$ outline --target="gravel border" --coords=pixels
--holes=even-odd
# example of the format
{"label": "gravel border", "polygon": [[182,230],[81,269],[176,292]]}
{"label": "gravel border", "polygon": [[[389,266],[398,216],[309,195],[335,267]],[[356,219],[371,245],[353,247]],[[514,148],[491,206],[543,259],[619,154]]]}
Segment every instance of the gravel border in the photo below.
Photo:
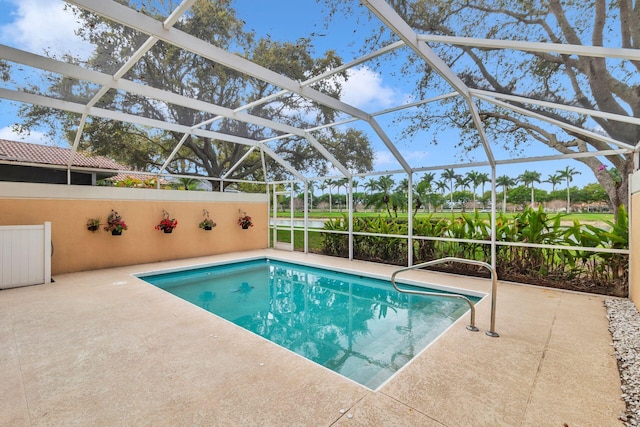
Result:
{"label": "gravel border", "polygon": [[624,422],[626,426],[638,426],[640,422],[640,314],[633,303],[627,299],[606,299],[605,304],[609,321],[609,331],[611,332],[621,380],[622,397],[627,407],[626,412],[619,417]]}

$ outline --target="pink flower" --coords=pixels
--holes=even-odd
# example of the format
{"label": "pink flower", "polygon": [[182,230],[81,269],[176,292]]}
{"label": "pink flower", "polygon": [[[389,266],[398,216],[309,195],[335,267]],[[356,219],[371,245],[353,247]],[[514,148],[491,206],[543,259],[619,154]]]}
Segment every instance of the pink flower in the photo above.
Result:
{"label": "pink flower", "polygon": [[602,171],[606,169],[607,167],[607,166],[603,164],[604,165],[601,165],[598,169],[598,171]]}

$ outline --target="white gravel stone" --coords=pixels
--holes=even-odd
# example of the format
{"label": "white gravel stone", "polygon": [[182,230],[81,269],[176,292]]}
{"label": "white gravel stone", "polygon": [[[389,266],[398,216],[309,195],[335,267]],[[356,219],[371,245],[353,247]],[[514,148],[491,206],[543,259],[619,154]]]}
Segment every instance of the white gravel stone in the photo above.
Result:
{"label": "white gravel stone", "polygon": [[637,426],[640,419],[640,314],[633,303],[626,299],[610,299],[605,301],[609,323],[609,331],[611,332],[621,379],[621,396],[625,402],[627,407],[626,413],[621,415],[620,419],[628,426]]}

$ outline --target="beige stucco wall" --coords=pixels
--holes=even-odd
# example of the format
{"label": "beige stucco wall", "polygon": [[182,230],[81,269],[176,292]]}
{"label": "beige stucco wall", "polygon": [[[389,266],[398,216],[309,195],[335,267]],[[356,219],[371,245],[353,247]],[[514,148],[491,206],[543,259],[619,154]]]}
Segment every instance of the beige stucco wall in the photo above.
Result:
{"label": "beige stucco wall", "polygon": [[[0,183],[0,225],[16,225],[39,224],[49,220],[52,225],[52,240],[54,251],[52,258],[52,274],[57,274],[103,268],[264,248],[268,246],[268,216],[267,195],[261,194],[176,191],[13,183]],[[99,216],[103,225],[112,209],[117,210],[129,227],[121,236],[114,236],[102,229],[94,234],[86,229],[86,222],[90,218]],[[178,226],[170,235],[154,229],[161,219],[163,208],[179,221]],[[248,213],[254,220],[254,227],[244,231],[237,225],[238,209]],[[207,232],[197,227],[206,208],[218,225],[212,230]]]}
{"label": "beige stucco wall", "polygon": [[630,286],[629,297],[640,311],[640,235],[638,234],[640,231],[640,171],[636,171],[632,177],[631,182],[632,193],[631,200],[631,212],[630,249],[631,253],[630,258]]}

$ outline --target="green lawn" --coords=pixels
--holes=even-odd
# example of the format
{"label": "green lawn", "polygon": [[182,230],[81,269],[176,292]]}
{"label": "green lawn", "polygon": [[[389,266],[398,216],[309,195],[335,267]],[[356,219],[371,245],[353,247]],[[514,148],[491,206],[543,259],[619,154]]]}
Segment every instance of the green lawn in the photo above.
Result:
{"label": "green lawn", "polygon": [[[613,222],[613,214],[601,213],[576,213],[563,216],[563,220],[570,221],[577,220],[581,223],[610,221]],[[309,231],[309,251],[319,251],[322,246],[321,233]],[[314,211],[309,213],[309,218],[338,218],[347,213],[343,212]],[[294,232],[294,250],[301,251],[304,249],[304,232],[297,228]],[[286,230],[278,230],[278,241],[286,243],[290,243],[290,231]],[[376,217],[380,215],[387,216],[386,214],[369,212],[355,212],[353,216],[360,217]],[[431,214],[436,218],[451,218],[451,212],[440,212]],[[278,216],[284,219],[289,217],[289,212],[281,212]],[[303,218],[303,212],[296,212],[294,218]],[[421,212],[416,216],[421,217],[425,217],[430,214]],[[398,217],[406,219],[408,215],[399,213]],[[489,213],[483,213],[479,214],[489,219]],[[454,212],[453,215],[458,216],[461,212]],[[512,217],[513,214],[506,213],[507,217]]]}
{"label": "green lawn", "polygon": [[[581,222],[592,221],[613,221],[613,213],[572,213],[563,216],[563,220],[570,221],[577,220]],[[309,218],[339,218],[348,213],[345,211],[340,212],[335,210],[331,212],[326,211],[315,210],[309,213]],[[384,212],[354,212],[354,217],[367,217],[388,216],[385,210]],[[452,212],[438,212],[431,214],[435,218],[451,218]],[[286,211],[284,212],[278,212],[278,217],[283,218],[289,218],[290,212]],[[305,214],[301,211],[294,211],[294,218],[303,218]],[[430,214],[425,212],[419,212],[416,217],[426,217]],[[408,218],[407,213],[398,213],[398,218]],[[489,218],[489,213],[481,211],[480,215]],[[460,211],[454,211],[452,215],[456,216],[460,215]],[[506,213],[506,217],[512,217],[514,213]],[[466,214],[473,214],[473,211],[467,211]]]}
{"label": "green lawn", "polygon": [[[310,251],[319,251],[321,248],[321,233],[317,232],[309,232],[309,242],[308,246]],[[294,250],[299,251],[304,251],[304,232],[301,230],[294,230]],[[278,242],[290,243],[290,230],[278,230]]]}

